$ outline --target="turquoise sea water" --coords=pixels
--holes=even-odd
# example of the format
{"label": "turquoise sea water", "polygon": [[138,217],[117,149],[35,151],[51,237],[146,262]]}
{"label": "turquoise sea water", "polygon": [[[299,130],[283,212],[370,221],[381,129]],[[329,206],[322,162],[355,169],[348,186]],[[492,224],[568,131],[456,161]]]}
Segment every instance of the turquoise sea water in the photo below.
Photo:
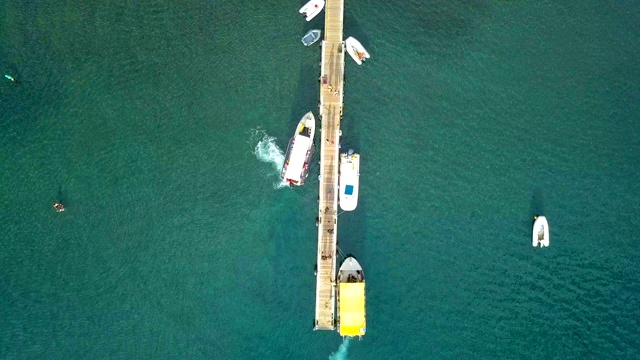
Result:
{"label": "turquoise sea water", "polygon": [[[0,8],[0,70],[17,78],[20,84],[0,80],[0,228],[0,359],[329,359],[506,359],[635,359],[640,357],[640,205],[637,200],[640,192],[640,4],[632,1],[587,1],[566,4],[555,1],[346,1],[345,36],[357,37],[372,55],[360,68],[347,57],[342,146],[356,149],[362,156],[360,201],[356,211],[341,215],[338,233],[341,251],[357,256],[367,275],[367,336],[344,345],[336,332],[313,332],[316,243],[317,179],[295,190],[281,187],[278,178],[282,152],[300,116],[317,108],[320,49],[303,47],[299,39],[311,28],[323,28],[323,15],[306,24],[296,11],[303,2],[263,1],[34,1],[6,0]],[[550,220],[551,246],[544,250],[531,247],[531,220],[539,212]],[[68,207],[64,213],[55,213],[50,205],[59,199]]]}

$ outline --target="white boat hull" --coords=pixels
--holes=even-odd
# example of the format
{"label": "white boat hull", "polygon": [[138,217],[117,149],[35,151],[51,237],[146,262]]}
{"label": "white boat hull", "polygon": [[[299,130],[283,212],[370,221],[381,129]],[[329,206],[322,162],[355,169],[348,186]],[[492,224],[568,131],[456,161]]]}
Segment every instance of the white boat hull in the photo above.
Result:
{"label": "white boat hull", "polygon": [[312,112],[305,114],[298,124],[293,137],[291,138],[281,173],[281,178],[292,186],[298,186],[303,185],[307,178],[313,150],[313,142],[315,131],[315,118]]}
{"label": "white boat hull", "polygon": [[532,238],[532,243],[533,247],[549,247],[549,228],[547,220],[544,216],[539,216],[535,218],[533,227]]}
{"label": "white boat hull", "polygon": [[359,176],[360,154],[354,154],[350,155],[348,154],[344,153],[340,155],[340,165],[339,188],[339,205],[342,210],[347,211],[353,211],[357,207],[359,192]]}
{"label": "white boat hull", "polygon": [[370,58],[369,54],[359,41],[352,37],[350,37],[345,40],[345,44],[346,50],[352,58],[358,65],[362,65],[365,60]]}
{"label": "white boat hull", "polygon": [[306,21],[310,21],[320,13],[323,9],[325,4],[325,0],[311,0],[302,7],[298,12],[304,16],[305,16]]}

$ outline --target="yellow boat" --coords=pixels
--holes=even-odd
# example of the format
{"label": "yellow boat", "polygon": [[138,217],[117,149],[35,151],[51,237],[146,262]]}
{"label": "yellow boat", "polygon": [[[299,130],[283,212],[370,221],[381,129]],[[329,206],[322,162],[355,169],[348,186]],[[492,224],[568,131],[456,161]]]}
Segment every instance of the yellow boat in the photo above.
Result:
{"label": "yellow boat", "polygon": [[338,330],[341,336],[356,337],[354,336],[362,337],[366,332],[365,292],[365,284],[364,273],[359,263],[352,257],[347,257],[341,266],[338,273],[338,280],[339,284],[338,291],[338,311],[339,317]]}

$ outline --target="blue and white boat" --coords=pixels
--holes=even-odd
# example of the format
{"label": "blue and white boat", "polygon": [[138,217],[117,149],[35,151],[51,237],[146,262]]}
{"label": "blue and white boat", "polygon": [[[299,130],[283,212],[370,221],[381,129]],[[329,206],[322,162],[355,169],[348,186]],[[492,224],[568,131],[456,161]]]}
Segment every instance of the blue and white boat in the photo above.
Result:
{"label": "blue and white boat", "polygon": [[339,194],[339,205],[342,210],[347,211],[353,211],[357,207],[359,191],[359,175],[360,155],[354,153],[351,149],[346,153],[340,154]]}
{"label": "blue and white boat", "polygon": [[315,29],[308,31],[302,38],[302,42],[305,46],[309,46],[313,44],[319,40],[321,35],[321,30]]}

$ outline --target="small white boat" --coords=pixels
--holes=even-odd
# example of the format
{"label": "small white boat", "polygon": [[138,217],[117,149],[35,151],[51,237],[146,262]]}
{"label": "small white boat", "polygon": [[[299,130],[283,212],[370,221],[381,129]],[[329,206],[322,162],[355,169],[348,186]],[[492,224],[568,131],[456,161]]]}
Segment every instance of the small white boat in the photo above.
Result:
{"label": "small white boat", "polygon": [[532,243],[533,247],[540,245],[540,247],[549,247],[549,228],[548,223],[545,216],[536,216],[533,226]]}
{"label": "small white boat", "polygon": [[302,41],[302,42],[305,46],[309,46],[313,44],[319,40],[321,35],[321,30],[315,29],[313,29],[303,36]]}
{"label": "small white boat", "polygon": [[299,11],[299,13],[306,17],[306,21],[310,21],[316,16],[323,10],[325,4],[325,0],[311,0],[303,6]]}
{"label": "small white boat", "polygon": [[349,257],[344,260],[338,272],[338,283],[339,283],[337,295],[338,313],[338,331],[342,337],[361,337],[366,334],[365,283],[364,273],[359,263],[353,257]]}
{"label": "small white boat", "polygon": [[345,41],[346,50],[353,59],[360,66],[366,59],[371,58],[369,54],[359,41],[352,37],[348,37]]}
{"label": "small white boat", "polygon": [[353,150],[349,150],[349,152],[340,154],[339,194],[339,205],[342,210],[347,211],[353,211],[357,206],[359,191],[359,176],[360,154],[353,154]]}
{"label": "small white boat", "polygon": [[298,124],[294,135],[290,140],[287,152],[281,173],[281,178],[292,186],[298,186],[303,185],[308,175],[309,167],[313,151],[313,142],[315,130],[315,119],[312,112],[307,112],[302,118]]}

